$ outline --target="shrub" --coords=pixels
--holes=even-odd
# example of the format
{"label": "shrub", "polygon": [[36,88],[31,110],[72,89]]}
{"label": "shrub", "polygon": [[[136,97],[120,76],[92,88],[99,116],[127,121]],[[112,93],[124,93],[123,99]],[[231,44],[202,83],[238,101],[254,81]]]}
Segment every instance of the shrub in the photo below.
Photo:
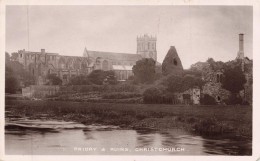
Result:
{"label": "shrub", "polygon": [[228,105],[231,105],[242,104],[243,102],[242,98],[236,94],[231,94],[229,98],[226,100],[223,101]]}
{"label": "shrub", "polygon": [[49,74],[47,77],[48,80],[49,78],[49,83],[52,85],[61,85],[62,84],[62,80],[55,74]]}
{"label": "shrub", "polygon": [[80,75],[78,76],[72,77],[70,80],[69,85],[88,85],[92,84],[91,81],[86,77],[88,76]]}
{"label": "shrub", "polygon": [[216,102],[215,98],[207,94],[204,94],[203,98],[202,96],[200,102],[202,103],[200,104],[207,105],[215,105],[216,103]]}
{"label": "shrub", "polygon": [[161,91],[158,89],[154,87],[153,87],[146,89],[143,94],[143,99],[144,103],[157,103],[161,101]]}
{"label": "shrub", "polygon": [[104,81],[109,84],[116,84],[117,80],[116,82],[116,79],[114,71],[107,71],[99,70],[95,70],[93,71],[88,75],[88,79],[94,84],[98,85],[102,85],[104,82]]}

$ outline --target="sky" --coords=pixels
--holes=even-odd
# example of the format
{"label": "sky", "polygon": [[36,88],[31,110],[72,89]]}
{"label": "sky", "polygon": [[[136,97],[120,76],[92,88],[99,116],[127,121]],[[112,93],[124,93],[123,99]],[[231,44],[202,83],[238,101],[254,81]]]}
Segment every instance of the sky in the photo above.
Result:
{"label": "sky", "polygon": [[82,56],[85,47],[89,50],[128,53],[136,54],[137,45],[136,40],[137,36],[147,34],[157,37],[157,53],[158,61],[162,62],[164,58],[171,46],[175,46],[184,68],[187,69],[193,64],[199,61],[205,61],[210,57],[217,61],[227,61],[232,60],[236,57],[238,50],[238,33],[244,33],[244,47],[245,55],[251,59],[253,54],[252,50],[253,28],[253,9],[249,6],[151,6],[148,5],[144,6],[6,6],[6,51],[9,53],[16,52],[23,49],[30,51],[39,51],[44,48],[48,52],[58,53],[61,55]]}

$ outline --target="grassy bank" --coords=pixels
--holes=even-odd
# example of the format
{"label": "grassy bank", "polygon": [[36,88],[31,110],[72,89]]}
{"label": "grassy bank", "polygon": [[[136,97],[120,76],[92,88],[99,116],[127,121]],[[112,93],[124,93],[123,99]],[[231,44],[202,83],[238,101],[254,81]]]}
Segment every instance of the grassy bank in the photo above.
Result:
{"label": "grassy bank", "polygon": [[181,106],[150,104],[128,104],[98,103],[76,102],[50,101],[11,100],[6,100],[6,111],[11,111],[12,114],[18,116],[26,116],[33,119],[36,119],[40,117],[44,114],[50,119],[55,119],[80,122],[86,124],[93,124],[116,125],[120,126],[123,128],[151,128],[158,129],[181,128],[208,136],[217,136],[230,133],[235,134],[239,138],[243,137],[250,138],[252,137],[252,107],[248,106]]}

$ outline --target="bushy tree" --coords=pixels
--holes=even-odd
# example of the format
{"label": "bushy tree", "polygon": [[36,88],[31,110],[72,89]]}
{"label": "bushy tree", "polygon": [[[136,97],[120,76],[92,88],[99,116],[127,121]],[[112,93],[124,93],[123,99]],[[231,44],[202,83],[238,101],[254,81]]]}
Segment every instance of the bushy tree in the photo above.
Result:
{"label": "bushy tree", "polygon": [[174,93],[183,92],[187,90],[196,86],[201,88],[204,83],[201,79],[201,78],[193,76],[194,75],[185,75],[184,77],[177,75],[170,75],[166,80],[166,81],[165,85],[167,86],[167,90]]}
{"label": "bushy tree", "polygon": [[109,72],[104,80],[104,83],[108,84],[113,85],[117,84],[117,79],[114,73],[110,73],[109,75]]}
{"label": "bushy tree", "polygon": [[50,84],[53,85],[61,85],[62,84],[62,80],[55,74],[49,74],[47,77],[47,79],[49,79]]}
{"label": "bushy tree", "polygon": [[144,58],[136,62],[136,65],[133,66],[134,79],[138,82],[141,83],[150,83],[154,80],[155,72],[155,61],[151,58]]}
{"label": "bushy tree", "polygon": [[232,93],[237,93],[243,89],[245,87],[243,86],[246,82],[246,80],[244,75],[240,66],[237,66],[233,67],[230,66],[226,67],[223,74],[224,78],[222,85],[224,89],[228,90]]}
{"label": "bushy tree", "polygon": [[16,55],[12,53],[12,54],[11,58],[10,56],[7,52],[6,54],[6,60],[5,65],[6,69],[7,69],[11,70],[13,74],[18,82],[19,85],[22,84],[26,86],[33,85],[31,84],[35,84],[35,79],[33,75],[29,72],[25,70],[23,65],[16,60],[12,59],[13,55]]}
{"label": "bushy tree", "polygon": [[7,67],[6,66],[5,73],[5,92],[8,93],[16,93],[16,91],[17,91],[19,87],[19,83],[17,78],[14,74],[11,68]]}
{"label": "bushy tree", "polygon": [[166,85],[168,91],[171,92],[175,93],[177,92],[181,92],[182,90],[182,85],[183,77],[178,75],[171,75],[164,81],[166,81],[165,85]]}
{"label": "bushy tree", "polygon": [[216,105],[217,104],[215,98],[207,94],[205,94],[202,98],[201,96],[200,103],[203,105]]}
{"label": "bushy tree", "polygon": [[101,85],[105,82],[104,81],[112,84],[115,83],[116,83],[116,79],[114,71],[107,71],[99,70],[95,70],[93,71],[89,74],[88,78],[91,82],[91,83],[99,85]]}

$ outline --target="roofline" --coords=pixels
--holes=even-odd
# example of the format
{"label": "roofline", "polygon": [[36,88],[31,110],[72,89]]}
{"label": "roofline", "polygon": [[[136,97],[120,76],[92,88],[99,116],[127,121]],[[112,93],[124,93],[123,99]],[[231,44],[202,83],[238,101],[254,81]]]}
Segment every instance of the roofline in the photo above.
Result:
{"label": "roofline", "polygon": [[111,52],[101,51],[87,50],[89,52],[96,52],[105,53],[118,54],[125,54],[134,55],[138,55],[140,54],[134,53],[127,53],[115,52]]}

